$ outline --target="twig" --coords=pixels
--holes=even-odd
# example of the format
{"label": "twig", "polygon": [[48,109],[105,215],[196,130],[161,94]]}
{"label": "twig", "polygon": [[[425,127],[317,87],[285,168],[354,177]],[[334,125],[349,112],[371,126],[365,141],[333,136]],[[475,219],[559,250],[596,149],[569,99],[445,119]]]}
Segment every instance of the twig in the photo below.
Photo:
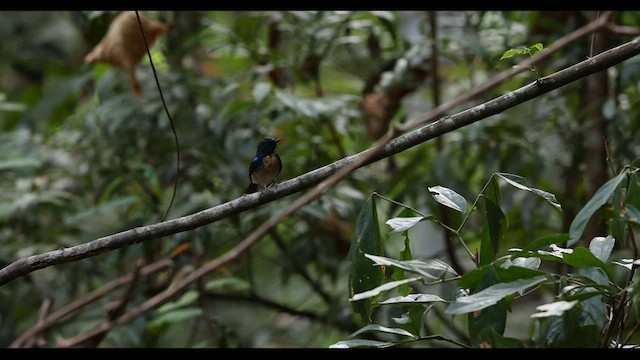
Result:
{"label": "twig", "polygon": [[[12,348],[29,346],[26,342],[28,339],[38,334],[77,312],[86,306],[98,300],[115,289],[132,281],[132,274],[128,274],[115,280],[78,299],[61,308],[40,321],[36,325],[25,332],[10,344]],[[168,260],[162,260],[153,263],[142,268],[140,272],[142,276],[147,276],[161,270],[168,268],[172,265],[172,261]]]}
{"label": "twig", "polygon": [[173,133],[176,147],[176,174],[172,196],[169,204],[159,221],[160,222],[165,220],[172,206],[176,196],[178,183],[180,172],[180,149],[177,132],[172,118],[167,106],[157,74],[149,48],[145,33],[137,9],[135,12],[147,53],[150,64],[162,103]]}

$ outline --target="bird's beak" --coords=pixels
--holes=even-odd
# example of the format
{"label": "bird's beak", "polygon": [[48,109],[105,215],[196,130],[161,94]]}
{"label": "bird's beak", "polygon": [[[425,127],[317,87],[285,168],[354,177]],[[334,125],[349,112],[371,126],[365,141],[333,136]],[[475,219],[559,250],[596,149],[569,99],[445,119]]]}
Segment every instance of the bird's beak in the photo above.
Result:
{"label": "bird's beak", "polygon": [[281,140],[283,139],[277,138],[276,140],[276,144],[277,143]]}

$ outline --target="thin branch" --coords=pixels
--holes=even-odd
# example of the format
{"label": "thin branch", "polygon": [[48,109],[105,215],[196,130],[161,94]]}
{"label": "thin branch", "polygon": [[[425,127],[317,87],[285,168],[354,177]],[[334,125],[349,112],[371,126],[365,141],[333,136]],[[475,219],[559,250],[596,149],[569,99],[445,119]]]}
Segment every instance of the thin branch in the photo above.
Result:
{"label": "thin branch", "polygon": [[[131,282],[133,278],[132,274],[131,273],[114,280],[86,295],[79,298],[65,306],[64,306],[40,321],[33,327],[24,332],[24,333],[10,344],[11,348],[24,347],[28,339],[39,334],[45,330],[55,325],[64,319],[79,311],[86,306],[100,299],[107,294],[119,287],[127,284]],[[147,276],[161,270],[171,267],[172,261],[164,259],[148,265],[142,268],[140,272],[142,276]]]}
{"label": "thin branch", "polygon": [[[290,258],[291,263],[294,270],[297,273],[308,283],[308,286],[312,288],[327,304],[331,304],[332,301],[331,296],[324,291],[320,283],[311,278],[311,277],[303,266],[298,263],[296,256]],[[274,241],[282,253],[286,255],[286,247],[283,240],[279,234],[275,229],[271,229],[269,233],[271,237]]]}
{"label": "thin branch", "polygon": [[177,191],[178,181],[180,173],[180,149],[177,132],[173,120],[166,104],[160,83],[156,71],[144,31],[138,11],[136,10],[135,12],[148,57],[161,100],[172,130],[176,147],[176,173],[172,195],[170,202],[164,213],[158,222],[164,221],[168,214],[174,202]]}
{"label": "thin branch", "polygon": [[615,34],[622,35],[636,36],[640,35],[640,28],[638,27],[632,26],[628,26],[620,25],[609,23],[605,28],[606,30]]}
{"label": "thin branch", "polygon": [[[444,134],[491,116],[577,80],[622,62],[640,53],[640,39],[637,38],[556,73],[543,78],[492,100],[451,116],[446,117],[401,136],[397,135],[433,120],[437,116],[470,99],[472,94],[478,94],[488,90],[487,84],[494,86],[516,74],[517,70],[513,69],[499,74],[499,80],[493,79],[472,89],[453,100],[442,105],[415,121],[394,129],[376,143],[373,147],[284,182],[258,193],[250,194],[193,214],[143,227],[138,227],[69,248],[62,248],[48,252],[19,259],[0,270],[0,286],[36,270],[54,265],[66,263],[101,254],[111,250],[181,232],[195,229],[249,209],[306,189],[325,180],[314,193],[318,196],[335,183],[341,177],[360,167],[391,156]],[[521,63],[524,68],[537,59],[539,54],[549,54],[548,50],[537,53]],[[608,18],[605,13],[599,19],[598,23],[592,23],[584,27],[592,30],[601,20]],[[300,200],[313,200],[302,196]]]}
{"label": "thin branch", "polygon": [[[105,306],[107,314],[107,321],[111,321],[121,316],[124,312],[138,283],[140,276],[140,269],[142,260],[139,259],[131,273],[131,280],[128,284],[127,289],[120,295],[118,299],[109,303]],[[57,344],[59,348],[72,347],[76,347],[95,348],[103,341],[107,334],[105,331],[104,333],[96,334],[92,337],[88,338],[84,338],[80,341],[75,341],[78,336],[67,339],[57,336]]]}

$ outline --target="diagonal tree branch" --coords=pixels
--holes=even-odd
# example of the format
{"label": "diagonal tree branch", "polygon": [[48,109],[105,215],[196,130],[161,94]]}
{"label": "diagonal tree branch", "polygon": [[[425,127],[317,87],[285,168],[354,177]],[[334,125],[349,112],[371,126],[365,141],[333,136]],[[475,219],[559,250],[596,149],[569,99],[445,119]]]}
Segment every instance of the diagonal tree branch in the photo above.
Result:
{"label": "diagonal tree branch", "polygon": [[[350,167],[357,168],[401,152],[443,134],[473,123],[584,77],[617,64],[640,53],[640,42],[638,38],[523,87],[517,90],[452,116],[448,116],[426,126],[397,137],[398,134],[429,122],[443,113],[471,98],[470,94],[480,94],[488,89],[486,83],[471,89],[459,97],[438,107],[416,121],[395,129],[379,141],[376,146],[279,184],[262,192],[243,196],[228,202],[190,215],[143,227],[138,227],[69,248],[62,248],[48,252],[19,259],[0,270],[0,286],[36,270],[50,266],[79,260],[136,243],[194,229],[214,222],[254,207],[306,189],[321,182],[342,169]],[[519,69],[511,69],[501,73],[488,82],[495,86],[519,72],[526,70],[530,64],[540,60],[549,50],[539,53],[521,63]],[[583,35],[605,25],[609,16],[603,14],[598,20],[579,29]]]}

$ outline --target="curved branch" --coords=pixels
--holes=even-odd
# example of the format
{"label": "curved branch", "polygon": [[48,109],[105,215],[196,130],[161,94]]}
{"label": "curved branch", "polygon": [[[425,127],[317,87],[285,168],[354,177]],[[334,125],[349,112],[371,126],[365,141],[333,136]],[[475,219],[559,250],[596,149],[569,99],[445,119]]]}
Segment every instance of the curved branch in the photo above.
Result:
{"label": "curved branch", "polygon": [[[450,102],[443,104],[416,121],[402,126],[378,141],[378,145],[357,154],[349,156],[335,162],[289,180],[258,193],[250,194],[190,215],[143,227],[138,227],[69,248],[64,248],[19,259],[0,270],[0,286],[19,277],[39,269],[54,265],[72,262],[126,246],[197,228],[214,222],[254,207],[306,189],[323,181],[340,170],[353,166],[351,170],[393,155],[449,132],[496,114],[579,79],[617,64],[634,56],[640,54],[640,40],[637,38],[556,73],[540,79],[519,89],[457,114],[446,117],[398,137],[397,134],[425,123],[469,98],[468,93],[479,93],[478,88],[486,89],[486,83],[470,90],[466,93]],[[601,20],[607,16],[602,16],[599,20],[584,27],[597,28],[594,24],[606,25]],[[539,60],[539,56],[522,62],[523,68],[528,68],[527,63]],[[504,81],[518,71],[512,69],[509,74],[502,75]]]}

